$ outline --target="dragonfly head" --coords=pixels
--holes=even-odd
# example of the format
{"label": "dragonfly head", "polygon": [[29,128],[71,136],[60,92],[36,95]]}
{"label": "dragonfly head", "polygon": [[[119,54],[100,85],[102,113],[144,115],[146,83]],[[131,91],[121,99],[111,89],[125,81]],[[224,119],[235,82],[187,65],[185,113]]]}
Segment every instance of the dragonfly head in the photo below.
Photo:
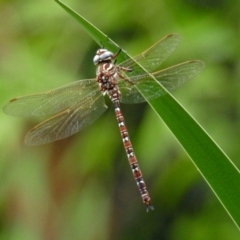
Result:
{"label": "dragonfly head", "polygon": [[94,55],[93,61],[95,65],[98,65],[100,63],[107,62],[111,62],[114,58],[114,54],[106,49],[98,49],[95,56]]}

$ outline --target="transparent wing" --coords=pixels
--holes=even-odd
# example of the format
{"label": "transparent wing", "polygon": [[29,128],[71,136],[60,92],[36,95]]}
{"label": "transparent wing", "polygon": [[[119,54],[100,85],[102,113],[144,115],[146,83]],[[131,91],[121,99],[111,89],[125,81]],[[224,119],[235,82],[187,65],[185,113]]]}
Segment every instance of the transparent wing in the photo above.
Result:
{"label": "transparent wing", "polygon": [[144,52],[138,55],[119,64],[119,66],[132,69],[132,72],[126,74],[129,76],[143,74],[143,72],[142,68],[138,66],[137,62],[142,66],[149,72],[152,72],[158,70],[163,61],[173,52],[179,43],[180,41],[180,35],[176,34],[170,34],[162,39]]}
{"label": "transparent wing", "polygon": [[145,99],[137,89],[136,87],[137,85],[148,99],[153,99],[161,96],[165,94],[165,91],[159,88],[159,83],[165,88],[170,91],[176,89],[184,83],[189,80],[202,71],[205,66],[204,62],[196,60],[192,60],[194,61],[189,61],[167,68],[157,72],[153,73],[152,74],[158,82],[154,81],[149,74],[144,74],[136,76],[130,78],[130,81],[134,83],[134,85],[132,85],[123,80],[118,84],[122,95],[121,102],[126,103],[136,103],[145,102]]}
{"label": "transparent wing", "polygon": [[84,99],[76,103],[71,107],[63,111],[49,119],[41,123],[35,127],[26,135],[25,140],[26,145],[41,145],[71,136],[92,123],[108,108],[105,104],[103,94],[98,90],[90,94]]}
{"label": "transparent wing", "polygon": [[90,97],[92,91],[92,93],[99,88],[97,83],[95,79],[89,79],[85,80],[80,80],[50,91],[38,94],[24,96],[12,99],[8,103],[3,109],[4,112],[9,115],[25,117],[28,116],[43,116],[48,115],[55,114],[71,106],[85,98],[86,96]]}

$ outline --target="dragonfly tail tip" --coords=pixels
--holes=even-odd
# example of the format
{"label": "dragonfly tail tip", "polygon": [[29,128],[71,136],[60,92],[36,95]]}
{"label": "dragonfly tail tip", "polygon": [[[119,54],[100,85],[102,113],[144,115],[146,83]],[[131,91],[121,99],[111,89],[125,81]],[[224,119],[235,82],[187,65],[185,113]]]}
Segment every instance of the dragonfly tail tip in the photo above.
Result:
{"label": "dragonfly tail tip", "polygon": [[146,212],[149,212],[149,210],[154,210],[153,204],[152,206],[151,204],[146,207]]}

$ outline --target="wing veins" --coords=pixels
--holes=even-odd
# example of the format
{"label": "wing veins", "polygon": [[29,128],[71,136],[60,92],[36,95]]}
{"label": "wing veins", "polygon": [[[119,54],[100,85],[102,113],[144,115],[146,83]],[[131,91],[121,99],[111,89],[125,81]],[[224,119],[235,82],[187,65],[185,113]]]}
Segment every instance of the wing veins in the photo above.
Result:
{"label": "wing veins", "polygon": [[[65,110],[39,124],[31,130],[28,133],[25,138],[25,143],[28,145],[39,145],[43,144],[64,138],[72,135],[79,131],[83,128],[90,124],[105,111],[107,107],[104,103],[104,99],[102,93],[96,91],[96,97],[90,102],[89,100],[83,105],[79,102],[73,105],[72,107]],[[96,102],[98,102],[96,108],[89,108],[90,104],[91,105]],[[94,117],[88,121],[84,121],[84,119],[91,115]],[[78,125],[80,121],[82,124]]]}
{"label": "wing veins", "polygon": [[3,109],[5,113],[16,116],[42,116],[54,114],[70,106],[74,103],[84,98],[87,93],[91,90],[99,89],[95,79],[87,79],[85,80],[80,80],[66,85],[47,92],[42,93],[38,94],[35,94],[24,96],[10,100],[8,104]]}

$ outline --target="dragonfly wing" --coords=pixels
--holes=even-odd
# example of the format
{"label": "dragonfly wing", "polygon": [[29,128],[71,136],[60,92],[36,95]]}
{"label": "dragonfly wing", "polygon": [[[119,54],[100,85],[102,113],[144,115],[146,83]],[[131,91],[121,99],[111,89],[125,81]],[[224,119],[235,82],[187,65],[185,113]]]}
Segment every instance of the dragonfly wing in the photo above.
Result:
{"label": "dragonfly wing", "polygon": [[136,62],[138,62],[143,68],[149,72],[152,72],[158,70],[163,61],[173,52],[179,43],[180,41],[180,35],[176,34],[170,34],[159,41],[151,47],[144,52],[119,64],[122,67],[128,68],[132,69],[132,72],[126,74],[129,76],[137,75],[142,74],[144,73],[142,69]]}
{"label": "dragonfly wing", "polygon": [[108,108],[105,104],[104,97],[100,91],[96,91],[94,98],[90,101],[85,99],[75,104],[71,107],[62,111],[58,114],[47,120],[41,123],[28,132],[25,138],[25,143],[28,145],[41,145],[71,136],[92,123]]}
{"label": "dragonfly wing", "polygon": [[152,74],[157,81],[157,82],[151,78],[151,74],[144,74],[130,78],[134,85],[132,86],[123,81],[119,83],[119,87],[122,94],[121,102],[126,103],[138,103],[146,101],[136,87],[137,86],[140,88],[144,95],[148,99],[154,99],[161,96],[167,92],[159,87],[159,83],[166,89],[170,91],[176,89],[184,83],[189,80],[202,71],[205,66],[204,62],[196,60],[192,60],[194,61],[189,61],[167,68],[157,72],[153,73]]}
{"label": "dragonfly wing", "polygon": [[171,91],[177,88],[200,73],[205,67],[205,63],[201,61],[197,60],[191,60],[193,61],[188,61],[168,68],[157,72],[152,75],[160,82],[163,87],[170,91]]}
{"label": "dragonfly wing", "polygon": [[98,88],[98,84],[97,84],[95,79],[89,79],[85,80],[80,80],[50,91],[38,94],[29,95],[16,98],[9,101],[7,105],[3,109],[4,112],[9,115],[25,117],[28,116],[43,116],[48,115],[55,114],[65,109],[69,108],[69,107],[85,98],[90,92],[94,92]]}
{"label": "dragonfly wing", "polygon": [[124,83],[125,84],[120,84],[118,85],[121,93],[121,97],[120,101],[123,103],[131,103],[129,104],[145,102],[146,100],[143,96],[138,90],[136,87],[136,84],[132,86]]}

